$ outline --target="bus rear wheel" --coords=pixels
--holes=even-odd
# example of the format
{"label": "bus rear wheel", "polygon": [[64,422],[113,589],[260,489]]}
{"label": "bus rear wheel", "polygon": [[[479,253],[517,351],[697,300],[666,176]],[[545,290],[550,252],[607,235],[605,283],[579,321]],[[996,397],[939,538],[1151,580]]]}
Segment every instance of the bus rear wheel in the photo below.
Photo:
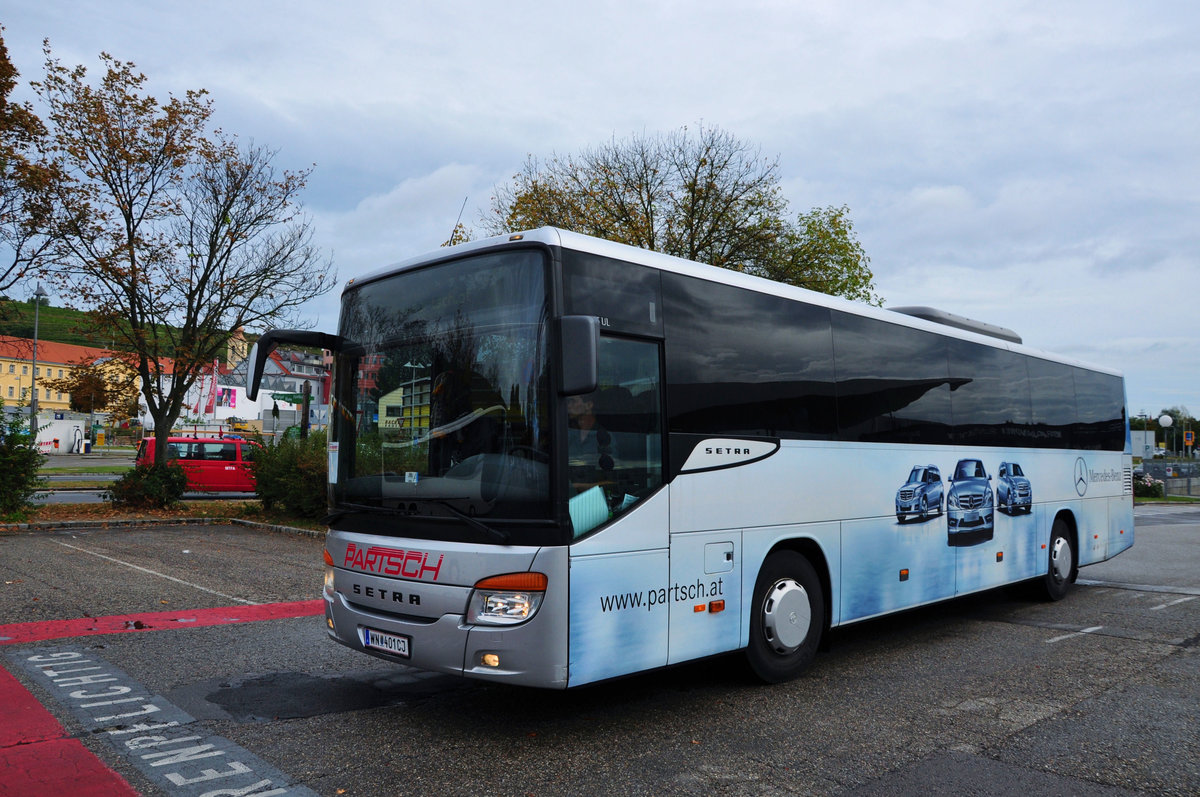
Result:
{"label": "bus rear wheel", "polygon": [[747,657],[752,670],[761,679],[770,683],[779,683],[796,677],[810,664],[819,646],[824,628],[824,594],[815,570],[807,558],[796,551],[782,550],[769,555],[762,566],[756,582]]}
{"label": "bus rear wheel", "polygon": [[1047,571],[1043,578],[1043,585],[1046,597],[1052,601],[1058,601],[1066,596],[1074,579],[1076,570],[1076,556],[1068,524],[1058,517],[1054,522],[1051,530]]}

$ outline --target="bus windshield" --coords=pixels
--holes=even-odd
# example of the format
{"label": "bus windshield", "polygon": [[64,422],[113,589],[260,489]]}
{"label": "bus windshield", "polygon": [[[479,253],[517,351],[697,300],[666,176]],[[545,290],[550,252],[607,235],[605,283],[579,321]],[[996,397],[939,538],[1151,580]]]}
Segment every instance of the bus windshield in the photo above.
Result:
{"label": "bus windshield", "polygon": [[[452,518],[488,530],[488,519],[550,519],[547,350],[548,307],[545,258],[539,251],[526,249],[479,256],[397,273],[350,289],[344,295],[340,335],[350,343],[337,355],[330,446],[330,478],[334,512],[379,511],[418,518]],[[405,524],[404,535],[414,536],[415,524]]]}

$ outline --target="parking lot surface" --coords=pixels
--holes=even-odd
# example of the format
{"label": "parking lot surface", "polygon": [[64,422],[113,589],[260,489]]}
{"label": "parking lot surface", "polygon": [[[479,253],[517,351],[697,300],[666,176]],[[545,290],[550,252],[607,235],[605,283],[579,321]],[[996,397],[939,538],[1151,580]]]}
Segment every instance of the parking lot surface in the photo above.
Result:
{"label": "parking lot surface", "polygon": [[1040,603],[1016,590],[994,591],[840,629],[805,677],[776,687],[755,684],[736,654],[568,692],[518,689],[423,673],[356,654],[328,640],[320,614],[321,538],[232,526],[151,526],[117,529],[34,530],[0,537],[0,768],[0,794],[482,794],[519,795],[616,794],[1200,794],[1200,665],[1200,509],[1139,506],[1135,547],[1114,560],[1082,570],[1078,587],[1062,603]]}

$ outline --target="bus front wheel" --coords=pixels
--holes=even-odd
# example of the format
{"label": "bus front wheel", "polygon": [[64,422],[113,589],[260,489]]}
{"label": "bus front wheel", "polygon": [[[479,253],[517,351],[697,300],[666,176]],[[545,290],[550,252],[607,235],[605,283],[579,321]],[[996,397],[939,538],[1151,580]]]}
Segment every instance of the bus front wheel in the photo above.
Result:
{"label": "bus front wheel", "polygon": [[1051,601],[1061,600],[1068,592],[1075,575],[1076,557],[1069,528],[1063,519],[1059,518],[1054,521],[1050,535],[1048,567],[1043,579],[1043,584],[1046,596]]}
{"label": "bus front wheel", "polygon": [[756,583],[747,657],[751,668],[758,677],[769,683],[777,683],[794,678],[804,670],[812,660],[820,643],[824,624],[824,595],[817,573],[807,558],[796,551],[782,550],[769,555],[761,568]]}

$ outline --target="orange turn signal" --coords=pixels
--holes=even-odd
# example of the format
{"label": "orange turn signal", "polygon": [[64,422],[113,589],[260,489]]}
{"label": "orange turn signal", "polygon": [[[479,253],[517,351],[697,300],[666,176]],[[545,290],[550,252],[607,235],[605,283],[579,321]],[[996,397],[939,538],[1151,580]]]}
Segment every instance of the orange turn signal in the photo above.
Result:
{"label": "orange turn signal", "polygon": [[324,563],[328,566],[334,566],[334,562],[328,550],[324,548],[323,555]]}
{"label": "orange turn signal", "polygon": [[481,580],[475,583],[474,588],[480,589],[546,591],[548,580],[544,574],[535,572],[522,572],[493,576]]}

